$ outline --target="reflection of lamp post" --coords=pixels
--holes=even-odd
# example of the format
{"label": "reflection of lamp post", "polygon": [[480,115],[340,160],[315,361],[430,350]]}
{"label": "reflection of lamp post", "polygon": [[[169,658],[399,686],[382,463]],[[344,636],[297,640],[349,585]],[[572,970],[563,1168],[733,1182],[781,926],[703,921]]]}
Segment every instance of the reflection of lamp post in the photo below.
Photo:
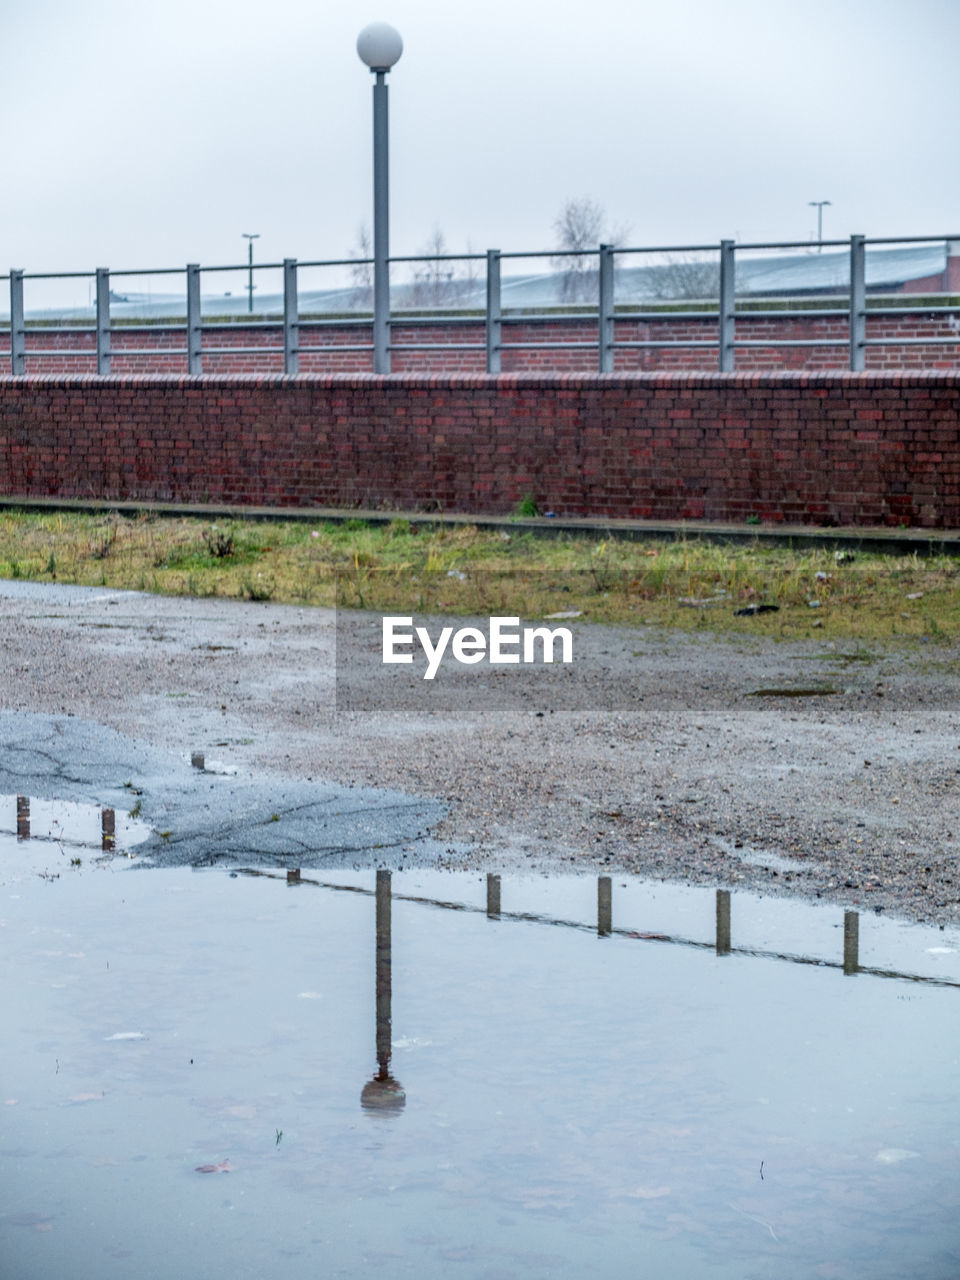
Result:
{"label": "reflection of lamp post", "polygon": [[378,1070],[374,1078],[366,1083],[361,1093],[361,1105],[366,1110],[378,1113],[391,1113],[402,1109],[405,1104],[405,1093],[400,1083],[391,1077],[389,1072],[392,1026],[391,1005],[392,985],[391,962],[391,872],[378,869],[376,881],[376,1046]]}
{"label": "reflection of lamp post", "polygon": [[253,275],[253,240],[259,237],[259,233],[241,233],[243,238],[248,239],[248,312],[253,313],[253,294],[254,290]]}
{"label": "reflection of lamp post", "polygon": [[376,76],[373,92],[374,209],[373,227],[374,291],[374,372],[390,373],[390,361],[388,341],[389,293],[388,93],[385,75],[399,59],[403,50],[403,39],[391,25],[376,21],[364,28],[357,38],[357,54]]}
{"label": "reflection of lamp post", "polygon": [[831,203],[828,199],[821,201],[812,201],[807,203],[812,207],[817,207],[818,211],[818,252],[822,252],[822,210],[825,205],[829,206]]}

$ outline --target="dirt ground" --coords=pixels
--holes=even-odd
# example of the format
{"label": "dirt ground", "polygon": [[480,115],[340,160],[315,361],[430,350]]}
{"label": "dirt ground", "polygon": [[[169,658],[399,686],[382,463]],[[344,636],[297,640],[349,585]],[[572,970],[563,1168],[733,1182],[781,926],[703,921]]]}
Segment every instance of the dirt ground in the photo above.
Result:
{"label": "dirt ground", "polygon": [[940,923],[960,920],[960,804],[960,649],[932,645],[867,651],[850,645],[790,644],[588,626],[576,628],[574,667],[446,670],[431,686],[405,669],[386,683],[369,618],[333,615],[332,611],[0,582],[0,705],[3,709],[75,715],[179,752],[201,751],[243,771],[275,770],[291,777],[388,787],[443,801],[449,811],[435,833],[446,844],[448,864],[492,869],[598,868],[805,895]]}

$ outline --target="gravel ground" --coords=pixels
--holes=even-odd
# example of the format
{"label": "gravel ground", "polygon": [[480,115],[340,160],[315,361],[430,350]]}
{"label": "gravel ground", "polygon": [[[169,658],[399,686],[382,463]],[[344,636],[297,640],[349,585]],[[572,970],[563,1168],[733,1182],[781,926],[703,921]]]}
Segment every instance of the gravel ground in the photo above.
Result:
{"label": "gravel ground", "polygon": [[432,827],[449,865],[493,869],[603,869],[809,896],[941,923],[960,919],[958,784],[960,780],[960,650],[931,646],[866,652],[854,645],[784,644],[588,626],[576,630],[574,668],[445,668],[431,685],[406,668],[382,669],[370,618],[341,616],[339,635],[333,612],[232,601],[183,599],[9,582],[0,584],[0,708],[80,717],[181,754],[199,750],[250,777],[267,770],[289,778],[381,787],[443,802],[447,815]]}

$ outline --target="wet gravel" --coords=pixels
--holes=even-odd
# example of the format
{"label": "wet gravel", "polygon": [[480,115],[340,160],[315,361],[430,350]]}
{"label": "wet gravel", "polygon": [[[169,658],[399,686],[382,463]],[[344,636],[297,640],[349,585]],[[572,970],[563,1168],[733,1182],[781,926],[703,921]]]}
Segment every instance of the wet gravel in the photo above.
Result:
{"label": "wet gravel", "polygon": [[[235,601],[182,599],[0,582],[0,709],[93,721],[186,759],[197,750],[243,777],[360,785],[441,802],[446,815],[430,826],[442,859],[451,866],[621,871],[803,895],[940,923],[960,919],[960,718],[960,649],[933,645],[864,650],[856,645],[789,644],[584,626],[575,630],[577,664],[570,668],[446,669],[432,687],[405,671],[386,687],[362,617],[342,618],[339,638],[333,612]],[[334,660],[339,641],[341,677],[338,703]]]}

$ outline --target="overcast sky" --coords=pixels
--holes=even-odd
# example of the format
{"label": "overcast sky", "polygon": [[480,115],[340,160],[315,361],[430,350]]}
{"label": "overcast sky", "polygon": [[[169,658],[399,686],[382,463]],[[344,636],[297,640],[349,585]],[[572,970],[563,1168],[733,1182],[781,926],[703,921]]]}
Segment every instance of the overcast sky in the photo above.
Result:
{"label": "overcast sky", "polygon": [[257,255],[263,259],[336,257],[348,254],[371,207],[371,75],[356,56],[356,34],[370,20],[387,20],[401,31],[406,50],[390,76],[392,252],[416,252],[438,226],[452,249],[551,247],[558,210],[571,197],[590,196],[636,245],[805,238],[817,228],[811,200],[826,199],[824,236],[942,234],[960,230],[958,141],[960,2],[945,0],[600,0],[574,5],[555,0],[374,0],[368,7],[338,0],[2,0],[5,192],[0,203],[1,263],[34,271],[238,262],[246,257],[242,232],[258,232]]}

